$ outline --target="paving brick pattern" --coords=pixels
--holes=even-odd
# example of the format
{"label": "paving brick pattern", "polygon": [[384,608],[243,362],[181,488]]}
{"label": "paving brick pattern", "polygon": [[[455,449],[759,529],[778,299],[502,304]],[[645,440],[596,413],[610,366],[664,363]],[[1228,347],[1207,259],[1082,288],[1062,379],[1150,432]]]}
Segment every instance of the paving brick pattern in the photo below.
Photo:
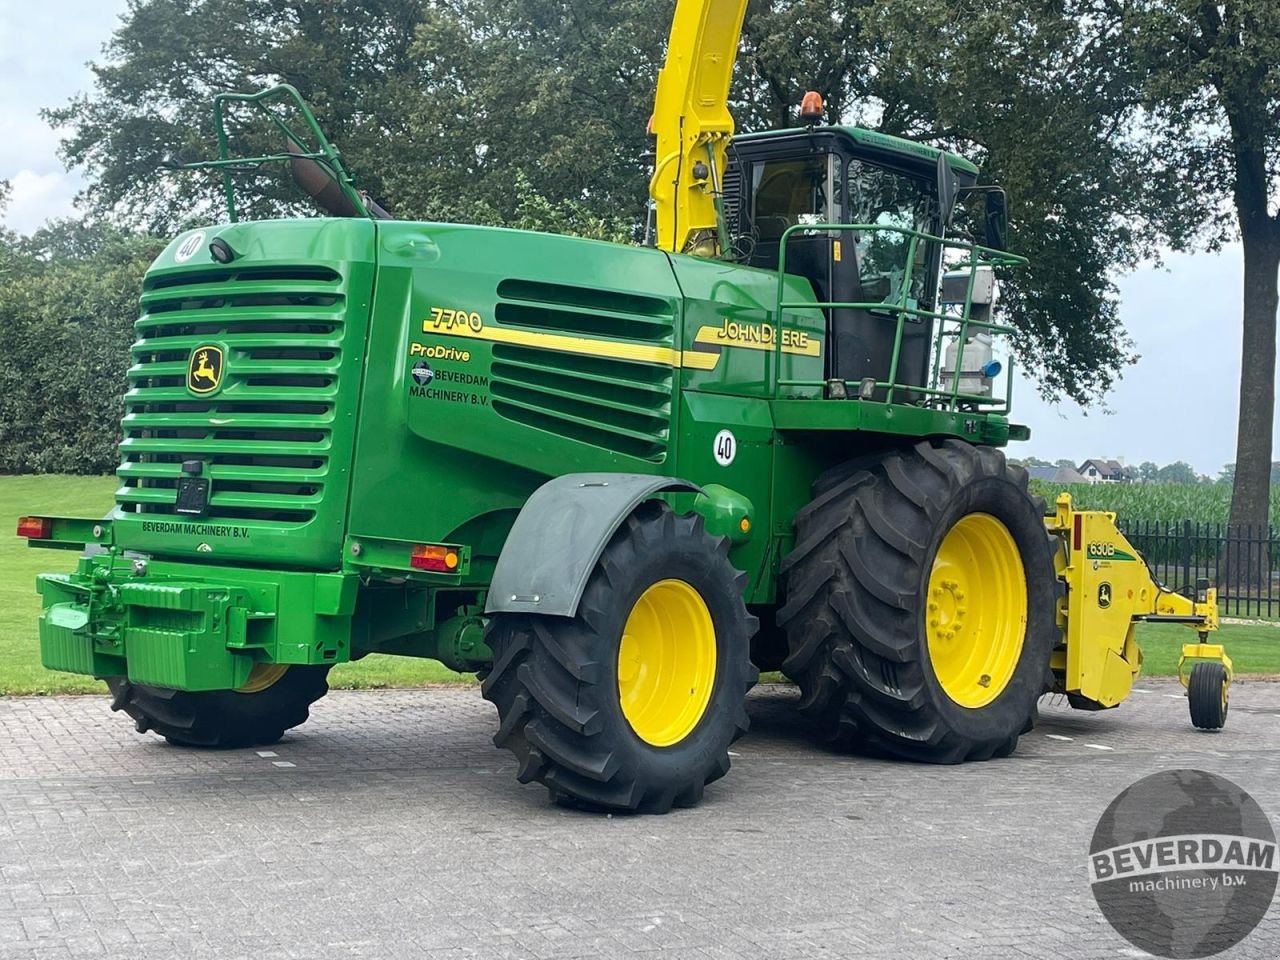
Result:
{"label": "paving brick pattern", "polygon": [[[474,689],[333,693],[316,705],[311,721],[271,749],[218,752],[182,750],[138,734],[100,698],[0,699],[0,960],[89,957],[184,958],[702,958],[1109,958],[1142,956],[1105,925],[1086,884],[1086,852],[1097,817],[1120,789],[1161,768],[1194,767],[1225,775],[1250,791],[1280,825],[1280,683],[1239,683],[1227,731],[1205,735],[1191,729],[1176,684],[1149,681],[1118,711],[1086,715],[1046,701],[1041,723],[1010,760],[940,768],[829,754],[811,745],[794,714],[790,687],[765,688],[752,694],[753,733],[734,747],[733,769],[698,808],[659,817],[602,817],[550,806],[542,788],[516,784],[513,759],[492,747],[493,712]],[[1275,960],[1280,954],[1279,904],[1253,935],[1225,957]]]}

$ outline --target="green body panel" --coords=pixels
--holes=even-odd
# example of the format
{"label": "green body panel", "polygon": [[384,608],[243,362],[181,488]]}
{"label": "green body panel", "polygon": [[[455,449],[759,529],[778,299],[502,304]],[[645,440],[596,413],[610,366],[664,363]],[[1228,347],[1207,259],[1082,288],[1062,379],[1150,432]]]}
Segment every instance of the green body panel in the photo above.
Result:
{"label": "green body panel", "polygon": [[[706,488],[704,494],[663,494],[678,509],[700,511],[712,531],[731,538],[731,561],[748,575],[747,602],[774,603],[778,566],[793,542],[791,523],[818,472],[855,455],[935,435],[1003,445],[1011,433],[1005,416],[865,401],[823,399],[825,320],[807,281],[770,271],[575,238],[482,227],[351,219],[231,224],[177,237],[147,275],[128,394],[117,510],[96,535],[88,524],[54,526],[65,547],[87,531],[107,552],[82,560],[75,574],[42,576],[41,652],[51,668],[189,690],[236,688],[255,663],[339,663],[372,651],[438,658],[458,669],[479,669],[491,656],[483,643],[483,596],[514,520],[530,494],[549,478],[573,472],[624,472],[679,477]],[[183,462],[196,461],[212,492],[203,516],[175,513]],[[414,544],[456,544],[462,562],[449,573],[416,570],[409,561]],[[238,254],[229,266],[211,262],[206,245],[219,236]],[[203,392],[213,371],[201,348],[223,357],[216,390]]]}
{"label": "green body panel", "polygon": [[38,626],[45,667],[100,676],[127,676],[135,682],[187,690],[229,689],[243,685],[255,661],[298,664],[336,663],[350,659],[351,622],[356,609],[358,578],[350,574],[292,572],[150,560],[139,573],[138,562],[113,551],[82,559],[73,575],[42,574],[38,584],[45,606]]}
{"label": "green body panel", "polygon": [[[368,220],[281,221],[234,224],[202,230],[194,253],[179,261],[184,244],[196,234],[180,235],[158,258],[145,279],[125,407],[115,529],[117,546],[167,557],[198,557],[212,561],[333,569],[340,564],[374,271],[374,225]],[[196,517],[174,514],[173,508],[183,460],[201,459],[213,490],[207,514]],[[223,351],[226,363],[217,390],[204,395],[193,395],[186,382],[191,351],[207,344]],[[240,255],[227,266],[212,261],[205,247],[217,236]]]}

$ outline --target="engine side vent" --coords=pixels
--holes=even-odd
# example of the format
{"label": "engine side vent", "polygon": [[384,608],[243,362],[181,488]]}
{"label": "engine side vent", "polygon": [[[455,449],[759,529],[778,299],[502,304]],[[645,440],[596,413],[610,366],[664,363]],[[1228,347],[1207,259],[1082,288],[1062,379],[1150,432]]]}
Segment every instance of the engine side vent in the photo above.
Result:
{"label": "engine side vent", "polygon": [[668,443],[673,380],[672,367],[502,344],[494,345],[491,384],[493,411],[510,420],[632,457],[659,463],[665,458]]}
{"label": "engine side vent", "polygon": [[673,337],[674,306],[666,299],[602,289],[508,278],[499,284],[495,317],[499,324],[576,334],[653,343],[670,343]]}

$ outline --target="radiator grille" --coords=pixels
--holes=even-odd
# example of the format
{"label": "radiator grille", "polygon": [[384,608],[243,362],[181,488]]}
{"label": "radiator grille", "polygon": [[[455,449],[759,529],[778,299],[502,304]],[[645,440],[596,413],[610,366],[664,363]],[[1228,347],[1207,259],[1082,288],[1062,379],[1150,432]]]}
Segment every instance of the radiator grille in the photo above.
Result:
{"label": "radiator grille", "polygon": [[[253,520],[284,528],[312,520],[329,481],[331,447],[345,330],[345,299],[341,274],[323,267],[258,267],[167,274],[146,282],[126,397],[117,500],[124,512],[172,516],[182,461],[200,460],[213,484],[207,519]],[[196,397],[186,390],[187,368],[192,349],[210,342],[226,349],[220,391],[208,397]]]}
{"label": "radiator grille", "polygon": [[491,385],[493,410],[507,419],[640,459],[662,461],[668,442],[672,380],[671,367],[591,357],[500,344],[494,346]]}

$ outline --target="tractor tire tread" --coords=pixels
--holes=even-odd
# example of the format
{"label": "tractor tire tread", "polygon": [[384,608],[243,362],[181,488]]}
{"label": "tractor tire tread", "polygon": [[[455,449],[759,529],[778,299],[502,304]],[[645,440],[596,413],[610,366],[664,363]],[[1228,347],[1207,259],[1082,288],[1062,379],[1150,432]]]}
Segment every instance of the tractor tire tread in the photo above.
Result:
{"label": "tractor tire tread", "polygon": [[[1036,637],[1027,634],[1028,655],[1044,665],[1035,668],[1034,697],[1020,685],[1013,716],[1004,728],[976,738],[958,729],[941,711],[922,660],[919,610],[922,573],[944,508],[970,484],[1004,483],[1029,501],[1025,509],[1043,514],[1043,502],[1031,503],[1025,471],[1007,466],[1001,451],[951,439],[930,441],[833,468],[813,483],[813,500],[796,514],[796,547],[781,564],[785,599],[777,620],[788,632],[789,651],[781,669],[801,687],[800,712],[814,721],[819,737],[838,749],[854,746],[901,758],[946,764],[1009,755],[1034,718],[1035,700],[1051,686],[1050,651],[1062,640],[1053,615],[1039,617]],[[1056,602],[1061,586],[1053,569],[1052,541],[1046,532],[1043,553],[1022,547],[1042,596],[1029,596],[1029,603]]]}
{"label": "tractor tire tread", "polygon": [[[625,519],[605,548],[573,618],[518,614],[499,615],[490,622],[486,639],[495,653],[494,667],[482,685],[482,695],[495,705],[500,721],[493,743],[516,754],[521,782],[542,782],[555,803],[584,809],[659,814],[700,801],[705,785],[724,775],[729,765],[728,746],[748,729],[745,696],[759,676],[749,657],[749,641],[759,625],[740,598],[746,577],[727,563],[728,539],[708,534],[699,515],[675,515],[667,505],[650,501]],[[695,550],[709,558],[707,574],[731,595],[729,622],[716,624],[742,643],[740,652],[726,664],[721,716],[706,715],[692,737],[707,729],[712,741],[707,749],[697,751],[697,764],[677,776],[657,773],[642,763],[629,762],[639,741],[624,723],[606,717],[601,698],[618,695],[603,688],[616,682],[613,671],[599,661],[604,642],[599,630],[615,618],[616,590],[630,581],[630,570],[653,552],[668,548]]]}
{"label": "tractor tire tread", "polygon": [[108,678],[107,683],[112,695],[111,709],[123,711],[134,720],[138,732],[153,732],[177,746],[223,749],[239,748],[278,742],[286,731],[307,722],[311,705],[327,693],[328,666],[292,666],[273,685],[257,693],[244,694],[233,691],[186,692],[134,683],[123,677]]}

